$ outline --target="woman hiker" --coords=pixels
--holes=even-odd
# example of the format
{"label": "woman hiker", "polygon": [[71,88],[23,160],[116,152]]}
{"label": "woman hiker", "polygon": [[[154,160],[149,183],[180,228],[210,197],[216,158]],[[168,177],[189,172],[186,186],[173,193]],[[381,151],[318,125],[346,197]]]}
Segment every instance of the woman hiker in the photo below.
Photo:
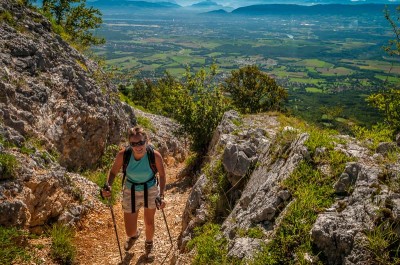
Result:
{"label": "woman hiker", "polygon": [[[153,240],[155,229],[154,216],[157,208],[162,209],[165,207],[164,194],[166,182],[165,171],[161,154],[148,145],[148,139],[147,135],[141,127],[134,127],[129,130],[128,137],[130,145],[129,147],[120,151],[117,155],[108,176],[107,181],[102,191],[103,197],[110,197],[112,184],[120,169],[124,166],[124,179],[126,177],[123,192],[123,200],[122,205],[124,213],[125,230],[128,237],[124,245],[124,249],[128,251],[139,237],[141,232],[137,227],[138,214],[141,207],[144,206],[145,240],[145,251],[147,256],[153,248]],[[159,172],[159,187],[157,181],[155,174]],[[124,163],[124,156],[126,157]]]}

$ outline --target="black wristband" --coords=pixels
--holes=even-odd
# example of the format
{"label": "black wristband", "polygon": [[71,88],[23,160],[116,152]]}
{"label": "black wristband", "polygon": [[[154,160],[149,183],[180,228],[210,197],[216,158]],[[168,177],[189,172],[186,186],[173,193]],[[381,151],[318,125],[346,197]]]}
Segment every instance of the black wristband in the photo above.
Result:
{"label": "black wristband", "polygon": [[105,183],[103,187],[104,190],[108,191],[112,190],[110,188],[111,186],[107,183]]}

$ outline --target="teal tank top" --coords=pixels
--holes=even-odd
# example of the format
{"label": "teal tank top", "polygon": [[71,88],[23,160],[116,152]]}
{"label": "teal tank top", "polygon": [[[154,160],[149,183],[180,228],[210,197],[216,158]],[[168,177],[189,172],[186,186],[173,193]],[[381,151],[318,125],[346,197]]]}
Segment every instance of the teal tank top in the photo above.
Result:
{"label": "teal tank top", "polygon": [[[153,180],[147,183],[148,189],[156,184],[156,180],[153,177],[154,175],[149,163],[147,151],[144,156],[139,160],[135,160],[134,156],[132,155],[131,155],[128,166],[126,170],[126,172],[127,180],[125,184],[128,189],[132,189],[132,184],[129,182],[138,183],[143,183],[153,178]],[[144,189],[144,185],[136,185],[135,187],[135,191],[143,191]]]}

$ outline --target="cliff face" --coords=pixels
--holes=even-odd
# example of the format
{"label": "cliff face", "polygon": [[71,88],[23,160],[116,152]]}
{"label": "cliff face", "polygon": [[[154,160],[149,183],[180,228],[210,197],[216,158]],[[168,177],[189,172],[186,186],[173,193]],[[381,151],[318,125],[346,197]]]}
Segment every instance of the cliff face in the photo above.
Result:
{"label": "cliff face", "polygon": [[[261,114],[241,117],[236,112],[227,112],[216,131],[208,154],[210,159],[190,194],[183,217],[183,229],[180,244],[181,250],[186,250],[186,244],[193,236],[193,229],[210,221],[221,224],[221,231],[227,242],[227,256],[250,260],[266,245],[270,247],[263,261],[255,264],[265,264],[267,255],[272,264],[285,264],[294,260],[310,263],[321,262],[325,264],[374,264],[394,258],[390,248],[398,244],[400,236],[400,163],[395,143],[381,143],[376,151],[366,148],[364,144],[349,136],[333,135],[324,143],[321,136],[313,133],[311,137],[305,128],[296,128],[282,125],[276,115]],[[378,251],[369,243],[378,240],[380,234],[381,242],[391,242],[380,246]],[[295,248],[302,242],[309,242],[313,249],[302,246],[301,250]],[[219,202],[215,203],[215,194],[219,194]],[[250,233],[255,230],[261,232],[256,236]],[[225,175],[226,185],[220,178]],[[304,226],[306,233],[300,233]],[[381,236],[386,233],[392,237]],[[393,154],[395,159],[388,159]],[[317,195],[321,192],[327,196]],[[305,208],[297,212],[301,207]]]}
{"label": "cliff face", "polygon": [[3,13],[0,30],[0,73],[1,77],[0,84],[0,117],[7,128],[9,139],[19,146],[26,138],[38,138],[46,147],[56,149],[61,155],[61,164],[69,168],[86,168],[92,166],[99,158],[104,150],[106,144],[118,144],[127,128],[135,122],[133,111],[122,105],[118,99],[118,94],[116,88],[107,83],[103,77],[104,74],[94,62],[88,59],[70,46],[57,35],[52,33],[49,21],[37,13],[18,5],[15,1],[1,1],[0,11]]}
{"label": "cliff face", "polygon": [[40,231],[42,226],[50,222],[58,221],[74,224],[89,210],[98,205],[97,195],[98,191],[97,186],[79,175],[67,172],[66,168],[76,169],[94,167],[108,144],[119,144],[123,138],[128,127],[133,125],[135,117],[131,108],[119,102],[117,90],[102,77],[104,73],[96,64],[71,47],[57,35],[52,32],[50,22],[41,15],[21,5],[17,1],[3,0],[0,5],[0,137],[0,221],[0,225],[24,227]]}
{"label": "cliff face", "polygon": [[[104,76],[105,74],[96,63],[81,54],[51,30],[51,23],[41,15],[12,0],[1,0],[0,5],[0,202],[0,225],[21,227],[40,231],[44,225],[54,222],[60,222],[74,225],[89,211],[99,207],[98,186],[78,174],[69,172],[68,169],[85,169],[94,167],[110,144],[120,145],[125,140],[127,129],[137,123],[133,108],[119,101],[118,91]],[[152,123],[153,130],[148,130],[152,141],[160,151],[168,164],[184,160],[188,150],[183,140],[172,135],[178,124],[164,117],[138,112]]]}

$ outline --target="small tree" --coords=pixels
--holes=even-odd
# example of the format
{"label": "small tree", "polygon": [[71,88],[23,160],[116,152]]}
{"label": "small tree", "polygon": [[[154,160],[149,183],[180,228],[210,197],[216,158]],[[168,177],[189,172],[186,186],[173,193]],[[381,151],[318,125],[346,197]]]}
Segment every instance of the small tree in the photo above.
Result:
{"label": "small tree", "polygon": [[137,105],[143,106],[143,107],[147,109],[151,109],[152,105],[152,103],[157,97],[156,88],[152,81],[149,79],[141,79],[139,80],[138,80],[134,83],[132,88],[126,89],[127,96]]}
{"label": "small tree", "polygon": [[[398,132],[400,131],[400,90],[398,86],[392,86],[388,85],[377,93],[370,95],[367,99],[369,104],[381,111],[385,115],[385,120],[391,128]],[[395,37],[394,39],[389,41],[389,45],[384,47],[385,51],[391,56],[398,57],[400,56],[400,29],[396,22],[400,20],[400,7],[396,8],[397,17],[394,21],[390,14],[388,9],[386,7],[385,13],[385,17],[389,22]]]}
{"label": "small tree", "polygon": [[205,152],[211,140],[212,135],[222,118],[224,112],[228,110],[229,106],[227,99],[223,96],[222,92],[216,83],[215,77],[216,71],[216,66],[214,63],[210,68],[210,73],[202,69],[194,74],[191,73],[190,68],[187,68],[186,72],[185,79],[182,83],[184,88],[181,93],[179,106],[177,106],[177,110],[175,117],[182,126],[182,131],[189,135],[193,142],[192,146],[194,150],[201,152]]}
{"label": "small tree", "polygon": [[99,10],[92,7],[86,7],[86,0],[43,0],[42,4],[42,8],[45,14],[51,18],[53,18],[56,24],[62,27],[62,28],[68,36],[69,40],[78,44],[84,49],[92,45],[97,45],[105,42],[106,41],[102,38],[95,37],[91,31],[92,29],[99,28],[102,22],[101,13]]}
{"label": "small tree", "polygon": [[71,35],[73,41],[77,42],[86,47],[93,45],[97,45],[102,44],[106,41],[102,38],[95,37],[91,31],[92,29],[99,28],[102,22],[101,13],[99,10],[92,7],[87,8],[84,1],[77,6],[71,9],[68,15],[65,20],[65,26],[67,33]]}
{"label": "small tree", "polygon": [[242,113],[254,113],[271,110],[277,110],[281,109],[283,103],[288,95],[287,91],[278,85],[273,78],[272,78],[265,73],[261,72],[257,66],[247,66],[231,72],[231,76],[225,79],[225,83],[222,85],[224,91],[230,94],[233,103]]}

